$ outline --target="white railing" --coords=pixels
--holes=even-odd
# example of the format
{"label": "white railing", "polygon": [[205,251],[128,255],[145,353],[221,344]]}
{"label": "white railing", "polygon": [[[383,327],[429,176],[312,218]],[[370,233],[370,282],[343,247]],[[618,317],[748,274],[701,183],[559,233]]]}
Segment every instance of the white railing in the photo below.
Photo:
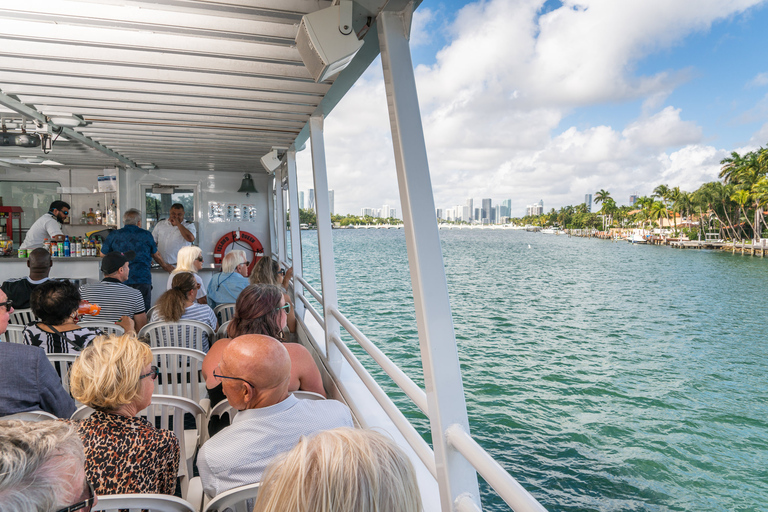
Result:
{"label": "white railing", "polygon": [[[463,456],[507,504],[516,512],[541,512],[545,510],[531,494],[527,491],[484,449],[459,425],[451,425],[445,432],[450,445]],[[431,474],[436,477],[434,453],[415,428],[342,340],[334,336],[331,340],[403,436]],[[347,318],[338,309],[332,308],[331,313],[359,345],[429,419],[426,393]],[[456,499],[455,509],[460,512],[476,512],[480,510],[470,497],[461,495]],[[320,325],[324,325],[323,319],[304,295],[297,292],[297,296]],[[321,305],[323,303],[321,295],[308,283],[302,277],[297,279]],[[313,337],[302,318],[296,318],[308,336]],[[312,341],[317,345],[317,339]]]}

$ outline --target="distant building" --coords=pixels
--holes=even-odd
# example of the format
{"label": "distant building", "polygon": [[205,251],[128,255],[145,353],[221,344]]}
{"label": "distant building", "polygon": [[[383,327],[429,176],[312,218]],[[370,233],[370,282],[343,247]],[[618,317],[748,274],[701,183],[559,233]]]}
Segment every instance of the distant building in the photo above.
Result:
{"label": "distant building", "polygon": [[475,221],[474,206],[474,202],[473,198],[469,198],[466,202],[466,206],[467,206],[469,212],[465,219],[463,219],[467,222],[472,223],[474,219]]}
{"label": "distant building", "polygon": [[511,199],[507,199],[503,201],[502,202],[501,217],[510,217],[511,215],[511,203],[512,203]]}
{"label": "distant building", "polygon": [[592,194],[585,194],[585,198],[584,201],[587,206],[587,211],[591,213],[592,201],[593,203],[593,198]]}
{"label": "distant building", "polygon": [[335,214],[334,194],[334,190],[330,190],[328,191],[329,197],[329,203],[330,213],[331,215]]}
{"label": "distant building", "polygon": [[639,194],[636,193],[629,196],[629,205],[634,205],[637,201],[639,198]]}
{"label": "distant building", "polygon": [[535,216],[543,214],[544,208],[543,203],[543,199],[538,202],[527,206],[526,213],[527,216]]}
{"label": "distant building", "polygon": [[496,224],[498,224],[501,222],[502,214],[501,215],[502,205],[498,205],[493,208],[492,213],[493,213],[492,218],[492,222]]}
{"label": "distant building", "polygon": [[456,208],[461,208],[460,219],[460,220],[464,222],[471,223],[472,221],[471,210],[470,206],[466,205],[467,206],[461,206]]}
{"label": "distant building", "polygon": [[475,222],[479,222],[481,221],[481,217],[480,208],[474,208],[474,212],[473,219]]}
{"label": "distant building", "polygon": [[483,222],[483,224],[490,223],[492,222],[492,199],[488,198],[482,200],[481,219]]}
{"label": "distant building", "polygon": [[303,191],[300,191],[299,194],[299,205],[300,209],[305,209],[305,203],[304,201],[305,195]]}
{"label": "distant building", "polygon": [[314,189],[309,189],[309,200],[308,209],[313,210],[315,210],[315,200]]}
{"label": "distant building", "polygon": [[443,219],[444,217],[444,210],[440,208],[436,209],[436,215],[437,219]]}
{"label": "distant building", "polygon": [[368,216],[375,217],[376,213],[375,209],[371,208],[362,208],[361,211],[361,216]]}

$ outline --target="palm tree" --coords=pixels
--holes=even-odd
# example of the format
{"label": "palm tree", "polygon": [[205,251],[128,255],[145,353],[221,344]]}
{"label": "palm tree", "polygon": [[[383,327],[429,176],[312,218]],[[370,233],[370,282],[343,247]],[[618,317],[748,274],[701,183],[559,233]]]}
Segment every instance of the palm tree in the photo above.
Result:
{"label": "palm tree", "polygon": [[604,202],[608,199],[610,198],[610,194],[607,190],[602,189],[601,190],[595,193],[594,202],[595,204],[599,204]]}
{"label": "palm tree", "polygon": [[[730,199],[738,204],[746,222],[750,225],[754,234],[754,226],[750,220],[745,210],[744,205],[750,202],[751,196],[750,192],[744,189],[740,189],[731,195]],[[744,233],[742,228],[742,233]]]}
{"label": "palm tree", "polygon": [[723,167],[722,167],[718,177],[722,179],[724,184],[730,183],[741,171],[744,165],[744,158],[735,151],[732,151],[731,156],[722,159],[720,163]]}

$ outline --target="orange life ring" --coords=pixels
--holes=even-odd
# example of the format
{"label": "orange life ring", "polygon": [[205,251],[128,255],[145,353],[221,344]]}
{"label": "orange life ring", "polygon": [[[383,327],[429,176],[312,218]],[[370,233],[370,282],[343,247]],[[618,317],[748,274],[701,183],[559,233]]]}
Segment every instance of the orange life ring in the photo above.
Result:
{"label": "orange life ring", "polygon": [[[254,254],[254,257],[248,268],[249,275],[257,261],[263,254],[263,247],[260,241],[253,234],[240,230],[226,233],[219,239],[214,248],[214,264],[221,264],[223,258],[227,247],[234,243],[245,244],[250,247]],[[239,239],[236,237],[239,231]]]}

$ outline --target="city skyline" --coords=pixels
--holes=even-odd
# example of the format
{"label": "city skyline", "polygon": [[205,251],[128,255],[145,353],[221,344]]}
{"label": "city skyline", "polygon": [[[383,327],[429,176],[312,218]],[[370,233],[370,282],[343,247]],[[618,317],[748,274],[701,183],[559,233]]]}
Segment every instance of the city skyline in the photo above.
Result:
{"label": "city skyline", "polygon": [[[742,153],[768,143],[768,64],[755,56],[755,49],[764,46],[763,27],[768,20],[766,1],[741,0],[737,3],[710,0],[694,7],[681,0],[626,0],[620,3],[587,1],[578,5],[550,0],[489,0],[482,2],[448,1],[438,5],[422,4],[414,14],[411,46],[436,208],[466,205],[466,197],[510,199],[512,213],[525,211],[526,205],[543,198],[548,209],[580,204],[585,194],[607,189],[619,205],[626,205],[631,194],[649,195],[659,183],[691,190],[717,178],[721,159],[734,150]],[[324,123],[329,187],[337,190],[336,209],[342,212],[359,212],[361,208],[387,204],[401,210],[380,59],[376,59]],[[311,188],[309,149],[299,152],[300,188]]]}

